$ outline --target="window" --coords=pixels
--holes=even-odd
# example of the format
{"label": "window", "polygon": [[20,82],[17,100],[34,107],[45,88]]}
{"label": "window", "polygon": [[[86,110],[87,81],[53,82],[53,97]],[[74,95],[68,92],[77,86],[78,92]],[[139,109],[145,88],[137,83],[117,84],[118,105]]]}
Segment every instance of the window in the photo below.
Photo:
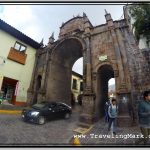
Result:
{"label": "window", "polygon": [[41,87],[41,84],[42,76],[40,75],[39,74],[37,78],[36,88],[37,92]]}
{"label": "window", "polygon": [[56,103],[50,103],[48,107],[51,108],[55,108],[57,106]]}
{"label": "window", "polygon": [[73,87],[73,89],[77,89],[77,80],[75,79],[73,79],[72,89]]}
{"label": "window", "polygon": [[80,91],[83,91],[83,82],[80,82]]}
{"label": "window", "polygon": [[14,46],[15,49],[21,52],[25,52],[26,48],[27,47],[22,44],[18,42],[16,42]]}
{"label": "window", "polygon": [[58,109],[65,109],[66,107],[60,104],[60,105],[57,106]]}
{"label": "window", "polygon": [[15,42],[14,47],[11,47],[8,55],[7,58],[14,61],[19,63],[25,65],[26,61],[27,55],[25,52],[27,48],[28,47],[16,41],[16,44]]}

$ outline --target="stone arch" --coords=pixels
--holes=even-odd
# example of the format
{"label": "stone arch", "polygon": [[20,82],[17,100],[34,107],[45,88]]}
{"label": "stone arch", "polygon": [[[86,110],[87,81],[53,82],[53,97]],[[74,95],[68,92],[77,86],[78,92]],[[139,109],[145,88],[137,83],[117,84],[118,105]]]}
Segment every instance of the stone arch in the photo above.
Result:
{"label": "stone arch", "polygon": [[69,35],[71,36],[67,36],[57,41],[57,43],[52,50],[50,58],[51,57],[52,58],[54,53],[55,53],[56,50],[58,46],[62,43],[67,40],[72,39],[76,40],[80,42],[82,46],[82,50],[84,50],[81,52],[85,53],[83,52],[85,51],[87,46],[86,47],[86,43],[84,39],[79,36],[73,36]]}
{"label": "stone arch", "polygon": [[47,89],[52,92],[48,93],[48,91],[46,97],[48,100],[62,101],[70,105],[71,103],[71,78],[73,63],[74,65],[75,61],[81,57],[84,57],[85,48],[86,46],[83,39],[82,39],[78,37],[73,37],[72,36],[65,38],[61,39],[58,43],[53,49],[51,53],[49,65],[49,73],[47,79],[48,84],[47,85]]}
{"label": "stone arch", "polygon": [[114,72],[116,70],[118,70],[117,63],[116,64],[109,61],[104,61],[106,62],[101,62],[96,65],[95,68],[95,72],[97,72],[100,67],[104,65],[109,65],[113,68]]}
{"label": "stone arch", "polygon": [[96,79],[95,83],[96,87],[95,86],[96,99],[95,106],[96,112],[95,110],[96,116],[96,118],[99,118],[104,116],[104,110],[105,102],[108,101],[108,83],[109,79],[114,78],[114,66],[108,62],[104,62],[102,63],[98,65],[97,64],[96,71]]}
{"label": "stone arch", "polygon": [[[128,30],[128,25],[125,18],[117,21],[113,21],[109,12],[105,16],[106,20],[106,24],[99,25],[94,27],[90,22],[87,16],[84,13],[83,17],[77,17],[72,19],[64,24],[60,28],[59,38],[55,43],[53,36],[46,47],[42,47],[37,51],[36,60],[34,71],[35,72],[32,77],[32,83],[31,83],[29,96],[32,97],[32,102],[35,94],[36,75],[44,69],[42,76],[44,88],[41,92],[44,100],[51,101],[60,101],[65,102],[69,104],[69,100],[71,95],[70,88],[71,68],[75,60],[83,55],[83,79],[84,83],[83,104],[83,111],[80,117],[80,123],[84,123],[81,125],[90,124],[94,122],[95,112],[97,113],[98,100],[96,96],[95,100],[95,93],[98,97],[97,86],[97,80],[102,76],[97,74],[103,74],[108,69],[112,75],[116,78],[116,89],[121,108],[124,108],[125,112],[119,112],[120,118],[119,122],[124,125],[125,120],[128,126],[130,119],[128,112],[127,113],[128,108],[127,104],[132,100],[135,105],[141,90],[145,89],[146,83],[143,85],[139,84],[146,81],[142,79],[146,77],[146,75],[142,74],[146,71],[143,66],[145,65],[144,57],[140,53],[137,47],[136,42],[132,37],[133,35],[127,32]],[[99,60],[98,56],[103,56],[103,55],[108,57],[105,59]],[[42,64],[41,64],[37,56],[40,56]],[[126,32],[123,32],[119,29],[122,29]],[[102,70],[99,68],[103,68]]]}

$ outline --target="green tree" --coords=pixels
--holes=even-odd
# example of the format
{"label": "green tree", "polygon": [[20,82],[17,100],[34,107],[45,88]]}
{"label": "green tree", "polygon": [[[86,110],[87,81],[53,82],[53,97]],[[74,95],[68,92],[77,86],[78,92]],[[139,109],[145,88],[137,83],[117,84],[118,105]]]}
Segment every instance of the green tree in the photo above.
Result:
{"label": "green tree", "polygon": [[147,45],[150,41],[150,4],[133,4],[135,5],[131,5],[129,8],[129,12],[131,15],[131,16],[135,21],[133,25],[133,26],[135,30],[135,36],[139,43],[140,36],[143,35],[143,37],[145,37],[147,41]]}

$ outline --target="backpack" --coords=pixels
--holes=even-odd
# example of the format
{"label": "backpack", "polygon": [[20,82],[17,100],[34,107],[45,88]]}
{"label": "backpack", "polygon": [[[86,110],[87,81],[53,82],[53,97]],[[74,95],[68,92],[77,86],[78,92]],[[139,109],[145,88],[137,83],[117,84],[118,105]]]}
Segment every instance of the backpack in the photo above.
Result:
{"label": "backpack", "polygon": [[106,104],[105,102],[105,111],[108,112],[108,109],[110,105],[111,104],[107,102]]}
{"label": "backpack", "polygon": [[[116,103],[116,112],[118,112],[118,105]],[[112,105],[110,105],[110,114],[112,111]]]}

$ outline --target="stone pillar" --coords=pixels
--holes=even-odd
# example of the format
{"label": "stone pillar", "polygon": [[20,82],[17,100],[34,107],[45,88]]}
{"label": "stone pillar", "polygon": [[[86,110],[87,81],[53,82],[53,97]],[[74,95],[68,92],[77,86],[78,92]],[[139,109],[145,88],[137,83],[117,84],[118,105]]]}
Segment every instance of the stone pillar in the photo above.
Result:
{"label": "stone pillar", "polygon": [[106,12],[105,16],[108,28],[110,31],[111,37],[114,44],[114,52],[116,55],[115,54],[117,63],[118,65],[119,63],[118,67],[119,73],[120,87],[118,88],[122,88],[122,85],[125,85],[125,78],[123,64],[121,55],[121,51],[119,45],[117,37],[117,34],[115,30],[115,26],[110,14]]}
{"label": "stone pillar", "polygon": [[119,75],[117,78],[117,83],[116,87],[117,99],[119,108],[118,125],[121,126],[131,126],[131,118],[129,114],[130,108],[131,95],[128,91],[126,84],[125,74],[125,70],[124,66],[126,66],[126,56],[125,52],[121,52],[125,50],[123,46],[124,46],[122,41],[121,43],[121,40],[118,31],[116,31],[115,24],[114,24],[110,14],[106,12],[106,15],[105,15],[108,27],[108,28],[110,31],[113,43],[114,43],[114,51],[116,55],[116,60],[118,65]]}
{"label": "stone pillar", "polygon": [[[131,82],[129,74],[129,67],[131,67],[129,63],[128,56],[127,51],[128,53],[128,49],[125,46],[125,39],[126,41],[124,34],[123,29],[119,28],[121,29],[116,30],[116,35],[118,39],[118,44],[120,48],[120,52],[122,55],[122,60],[124,72],[125,78],[124,76],[124,80],[125,82],[121,84],[120,90],[118,94],[119,104],[120,109],[119,110],[118,125],[121,126],[131,126],[134,122],[135,114],[134,116],[133,103],[133,97],[131,96],[131,92],[128,92],[132,90],[133,90],[133,86],[131,90]],[[125,28],[124,30],[126,30]],[[122,109],[123,108],[125,109]]]}
{"label": "stone pillar", "polygon": [[133,119],[134,117],[133,107],[131,103],[131,93],[119,93],[117,97],[118,101],[119,99],[118,104],[119,114],[117,120],[118,126],[123,127],[129,127],[133,125],[134,121]]}
{"label": "stone pillar", "polygon": [[50,56],[51,58],[52,47],[53,49],[55,39],[54,38],[54,31],[51,36],[49,38],[48,44],[47,45],[45,63],[46,61],[43,71],[43,76],[42,87],[41,92],[43,95],[43,100],[44,98],[46,102],[48,100],[46,94],[47,96],[47,87],[49,75],[50,73],[51,60]]}
{"label": "stone pillar", "polygon": [[47,49],[45,59],[45,63],[43,67],[42,80],[41,85],[40,94],[45,94],[46,92],[46,80],[47,70],[49,58],[49,53]]}
{"label": "stone pillar", "polygon": [[33,100],[34,96],[35,89],[34,91],[35,78],[37,73],[37,69],[38,55],[38,51],[39,51],[38,49],[35,55],[35,61],[33,71],[32,77],[30,83],[30,85],[27,91],[27,105],[32,105]]}
{"label": "stone pillar", "polygon": [[120,83],[120,87],[118,88],[122,88],[122,85],[126,84],[125,83],[125,78],[124,73],[123,62],[122,62],[120,50],[119,45],[117,40],[117,36],[114,30],[115,29],[111,29],[111,34],[114,44],[115,51],[116,57],[116,59],[118,63],[119,75]]}
{"label": "stone pillar", "polygon": [[92,90],[92,78],[91,61],[91,57],[90,40],[90,36],[88,33],[85,37],[86,47],[87,45],[86,54],[86,81],[85,88],[83,94],[83,99],[82,108],[83,106],[82,110],[83,110],[80,116],[79,121],[80,121],[79,125],[84,126],[90,126],[94,121],[94,112],[95,96]]}
{"label": "stone pillar", "polygon": [[83,54],[83,91],[85,89],[86,85],[86,49],[84,49]]}

